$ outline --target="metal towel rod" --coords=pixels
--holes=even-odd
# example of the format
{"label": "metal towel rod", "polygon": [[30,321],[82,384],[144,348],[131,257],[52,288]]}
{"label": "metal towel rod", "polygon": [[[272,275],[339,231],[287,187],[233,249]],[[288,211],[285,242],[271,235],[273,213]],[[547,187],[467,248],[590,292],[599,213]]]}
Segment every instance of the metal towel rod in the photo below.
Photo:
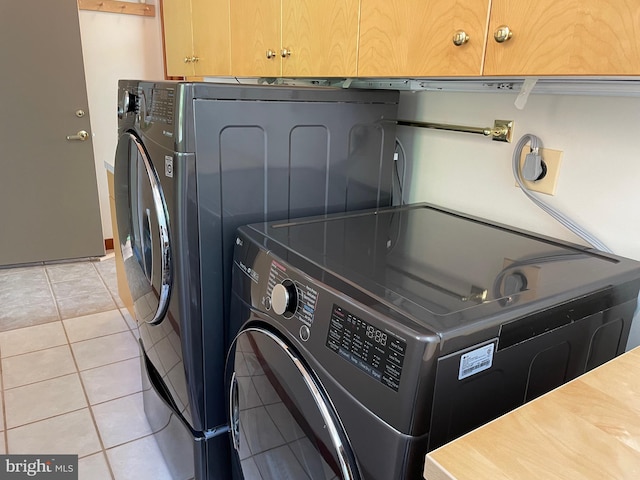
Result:
{"label": "metal towel rod", "polygon": [[397,125],[424,128],[452,131],[458,132],[478,134],[489,137],[496,141],[511,142],[513,133],[513,121],[509,120],[494,120],[494,127],[481,128],[483,127],[473,127],[438,123],[401,120],[396,120]]}

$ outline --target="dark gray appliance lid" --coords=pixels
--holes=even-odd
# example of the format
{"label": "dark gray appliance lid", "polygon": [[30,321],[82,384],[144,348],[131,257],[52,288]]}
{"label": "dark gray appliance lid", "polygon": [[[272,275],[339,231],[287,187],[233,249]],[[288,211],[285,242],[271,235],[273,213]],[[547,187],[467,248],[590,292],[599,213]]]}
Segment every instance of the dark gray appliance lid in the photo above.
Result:
{"label": "dark gray appliance lid", "polygon": [[637,278],[640,263],[570,244],[497,225],[424,204],[343,215],[334,215],[284,223],[274,222],[250,226],[282,246],[355,287],[402,314],[412,316],[438,334],[452,330],[488,315],[515,309],[535,310]]}

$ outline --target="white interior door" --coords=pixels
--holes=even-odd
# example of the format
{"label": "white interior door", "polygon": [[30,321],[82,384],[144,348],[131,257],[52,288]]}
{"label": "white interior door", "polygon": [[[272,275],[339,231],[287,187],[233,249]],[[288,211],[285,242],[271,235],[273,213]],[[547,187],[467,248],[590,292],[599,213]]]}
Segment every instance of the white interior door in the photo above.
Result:
{"label": "white interior door", "polygon": [[104,250],[98,195],[76,0],[1,0],[0,5],[0,107],[0,265],[7,265],[102,255]]}

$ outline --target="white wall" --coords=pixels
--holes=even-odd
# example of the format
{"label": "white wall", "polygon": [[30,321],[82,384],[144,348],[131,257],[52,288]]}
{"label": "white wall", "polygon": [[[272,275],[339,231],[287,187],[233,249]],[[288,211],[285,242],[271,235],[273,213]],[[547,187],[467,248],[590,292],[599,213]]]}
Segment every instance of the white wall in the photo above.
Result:
{"label": "white wall", "polygon": [[514,145],[523,134],[532,133],[540,137],[545,147],[564,151],[556,196],[541,195],[550,203],[586,228],[617,254],[640,260],[640,152],[637,145],[640,135],[640,98],[555,95],[531,95],[523,111],[514,107],[515,95],[499,93],[416,92],[402,94],[400,105],[400,118],[475,126],[491,126],[495,118],[515,120],[515,134],[513,144],[495,142],[478,135],[404,127],[399,127],[399,136],[412,160],[407,199],[412,202],[425,201],[540,233],[580,243],[584,243],[528,200],[514,184],[511,168],[511,161]]}
{"label": "white wall", "polygon": [[103,230],[105,238],[113,238],[106,177],[105,162],[112,165],[117,143],[117,84],[119,79],[124,78],[159,80],[164,79],[161,27],[159,8],[156,8],[156,17],[149,17],[88,11],[80,11],[79,16],[91,123]]}

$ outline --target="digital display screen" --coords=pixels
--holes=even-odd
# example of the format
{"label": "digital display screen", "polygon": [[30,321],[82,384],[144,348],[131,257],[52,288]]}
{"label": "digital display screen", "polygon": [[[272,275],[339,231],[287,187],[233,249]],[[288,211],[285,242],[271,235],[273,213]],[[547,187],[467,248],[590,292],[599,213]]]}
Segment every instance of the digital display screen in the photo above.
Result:
{"label": "digital display screen", "polygon": [[370,376],[393,390],[398,392],[407,343],[390,332],[379,329],[335,304],[333,306],[331,321],[326,342],[326,346]]}

